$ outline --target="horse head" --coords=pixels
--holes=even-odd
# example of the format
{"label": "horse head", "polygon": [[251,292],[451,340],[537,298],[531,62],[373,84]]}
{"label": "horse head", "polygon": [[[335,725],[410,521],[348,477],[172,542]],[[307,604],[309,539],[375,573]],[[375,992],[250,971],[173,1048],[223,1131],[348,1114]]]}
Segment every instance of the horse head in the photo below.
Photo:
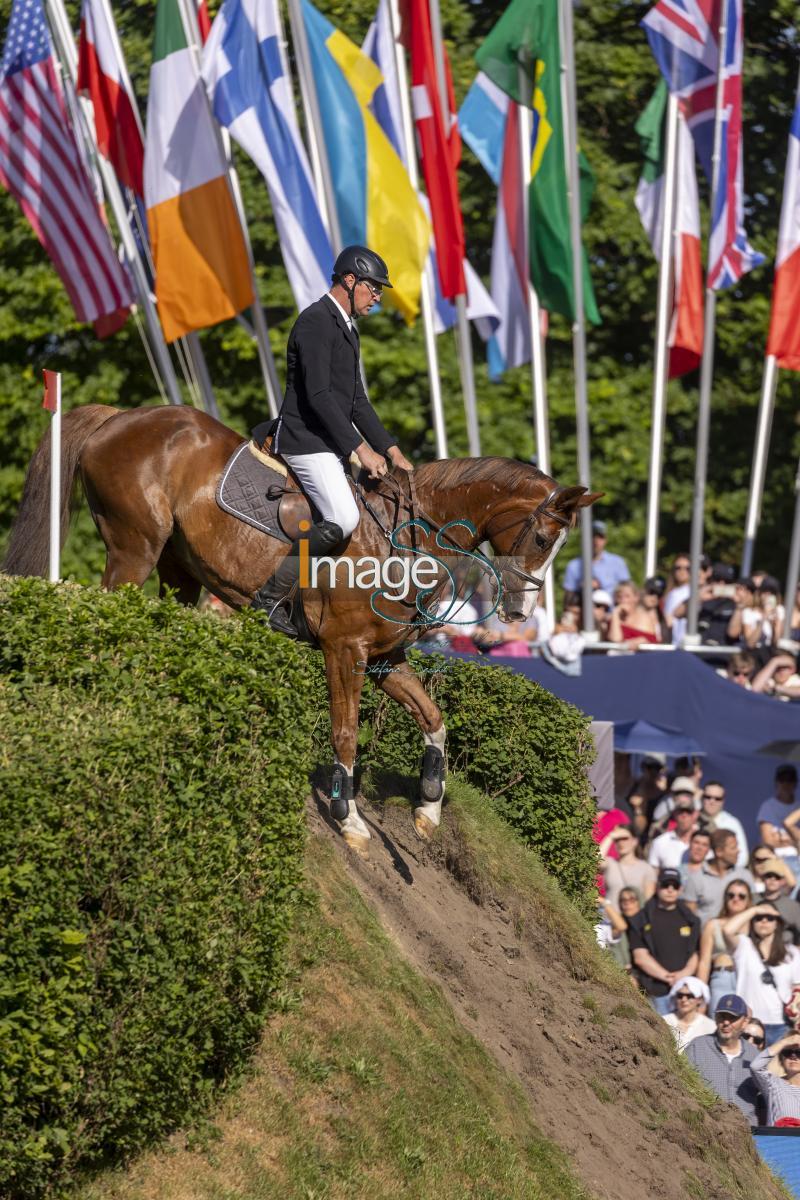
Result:
{"label": "horse head", "polygon": [[[501,620],[507,623],[526,620],[532,613],[546,575],[577,519],[578,510],[594,503],[604,493],[590,493],[582,486],[565,487],[554,484],[540,501],[532,507],[530,497],[505,504],[488,522],[487,534],[497,557],[495,563],[500,575],[501,589],[497,612]],[[547,485],[554,482],[545,478],[541,481]]]}

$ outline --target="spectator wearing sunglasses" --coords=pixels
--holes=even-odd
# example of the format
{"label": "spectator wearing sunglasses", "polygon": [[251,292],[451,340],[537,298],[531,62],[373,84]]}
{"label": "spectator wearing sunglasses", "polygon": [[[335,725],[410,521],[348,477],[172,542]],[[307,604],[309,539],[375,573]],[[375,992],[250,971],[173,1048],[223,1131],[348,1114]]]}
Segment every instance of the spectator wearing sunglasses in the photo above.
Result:
{"label": "spectator wearing sunglasses", "polygon": [[747,868],[738,867],[738,847],[735,834],[725,829],[714,831],[711,836],[712,857],[703,863],[699,871],[690,875],[685,888],[683,897],[687,904],[694,909],[703,923],[719,912],[728,884],[735,878],[748,884],[752,889],[756,884]]}
{"label": "spectator wearing sunglasses", "polygon": [[752,1126],[757,1124],[757,1108],[758,1090],[750,1069],[751,1065],[758,1057],[758,1051],[752,1043],[741,1036],[749,1020],[748,1006],[739,994],[728,994],[720,999],[714,1014],[715,1033],[695,1038],[685,1049],[685,1057],[697,1069],[712,1090],[722,1099],[737,1106]]}
{"label": "spectator wearing sunglasses", "polygon": [[670,990],[680,978],[696,973],[700,932],[700,923],[697,917],[679,898],[681,887],[681,873],[675,868],[666,868],[659,872],[656,893],[629,922],[629,942],[636,978],[655,1010],[664,1016],[671,1011]]}
{"label": "spectator wearing sunglasses", "polygon": [[700,940],[697,976],[709,985],[711,996],[710,1011],[714,1013],[721,996],[736,991],[736,970],[733,958],[724,937],[722,927],[727,920],[751,907],[753,902],[751,889],[747,883],[735,879],[726,885],[722,906],[717,915],[709,919],[703,927]]}
{"label": "spectator wearing sunglasses", "polygon": [[733,956],[737,974],[737,992],[750,1007],[752,1014],[764,1023],[767,1045],[771,1045],[786,1034],[788,1027],[785,1022],[784,1006],[791,998],[793,986],[800,981],[800,952],[792,945],[785,942],[783,934],[783,918],[774,904],[762,902],[748,908],[723,923],[723,933],[729,949]]}
{"label": "spectator wearing sunglasses", "polygon": [[755,1046],[758,1051],[766,1049],[766,1040],[764,1027],[762,1022],[755,1018],[750,1017],[742,1033],[742,1038],[748,1041]]}
{"label": "spectator wearing sunglasses", "polygon": [[[750,858],[750,871],[756,882],[756,892],[763,895],[764,885],[762,876],[767,864],[771,863],[776,856],[773,850],[767,845],[760,843],[753,848]],[[790,890],[795,887],[797,880],[788,863],[783,859],[787,872],[787,880]]]}
{"label": "spectator wearing sunglasses", "polygon": [[788,870],[783,861],[777,858],[771,858],[764,863],[761,876],[764,886],[763,900],[772,904],[782,916],[784,923],[784,940],[796,946],[800,945],[800,903],[789,897],[790,883]]}
{"label": "spectator wearing sunglasses", "polygon": [[[751,1071],[756,1084],[766,1099],[766,1125],[771,1126],[800,1126],[800,1034],[794,1032],[782,1038],[763,1051],[751,1064]],[[769,1068],[777,1061],[781,1073],[777,1076]]]}
{"label": "spectator wearing sunglasses", "polygon": [[701,808],[699,818],[699,826],[712,832],[716,829],[727,829],[735,834],[738,848],[737,866],[746,867],[749,853],[747,838],[741,821],[725,809],[726,789],[719,781],[712,780],[705,784],[701,792]]}
{"label": "spectator wearing sunglasses", "polygon": [[710,993],[706,984],[696,976],[684,976],[673,985],[670,995],[673,1011],[665,1015],[664,1019],[674,1034],[679,1052],[683,1052],[688,1044],[697,1037],[712,1034],[716,1031],[715,1022],[702,1011],[710,1003]]}

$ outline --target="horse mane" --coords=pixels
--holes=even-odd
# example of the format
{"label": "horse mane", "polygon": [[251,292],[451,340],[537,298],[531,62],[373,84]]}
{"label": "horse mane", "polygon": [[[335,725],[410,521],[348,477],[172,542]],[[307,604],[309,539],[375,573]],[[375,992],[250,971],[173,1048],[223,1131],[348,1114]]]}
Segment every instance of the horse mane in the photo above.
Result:
{"label": "horse mane", "polygon": [[459,486],[501,480],[505,489],[510,493],[525,491],[527,487],[545,481],[552,483],[556,482],[537,467],[519,460],[496,456],[489,457],[441,460],[421,466],[418,470],[425,481],[439,488],[448,489]]}

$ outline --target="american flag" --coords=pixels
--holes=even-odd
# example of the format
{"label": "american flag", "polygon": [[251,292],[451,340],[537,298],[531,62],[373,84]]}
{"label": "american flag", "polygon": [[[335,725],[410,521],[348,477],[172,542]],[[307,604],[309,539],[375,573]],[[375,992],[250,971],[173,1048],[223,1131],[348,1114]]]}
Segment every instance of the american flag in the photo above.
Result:
{"label": "american flag", "polygon": [[17,200],[61,278],[80,322],[95,322],[102,318],[104,332],[119,324],[108,319],[128,310],[134,299],[126,270],[117,258],[67,116],[41,0],[14,0],[0,71],[0,182]]}
{"label": "american flag", "polygon": [[727,22],[722,70],[723,83],[719,182],[709,244],[708,265],[708,285],[716,290],[734,285],[745,273],[764,262],[764,257],[749,246],[744,226],[742,113],[743,0],[659,0],[642,21],[652,51],[670,90],[680,99],[690,127],[701,166],[711,183],[716,101],[720,17],[724,6]]}

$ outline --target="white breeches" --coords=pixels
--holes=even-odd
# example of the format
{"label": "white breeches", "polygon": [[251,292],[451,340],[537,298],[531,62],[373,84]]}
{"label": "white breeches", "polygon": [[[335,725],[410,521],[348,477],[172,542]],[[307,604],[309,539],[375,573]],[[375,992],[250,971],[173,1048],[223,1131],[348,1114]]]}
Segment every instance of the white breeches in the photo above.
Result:
{"label": "white breeches", "polygon": [[323,519],[334,522],[340,526],[345,537],[354,531],[359,521],[359,510],[339,459],[332,451],[306,454],[286,454],[282,456],[299,481],[304,492]]}

